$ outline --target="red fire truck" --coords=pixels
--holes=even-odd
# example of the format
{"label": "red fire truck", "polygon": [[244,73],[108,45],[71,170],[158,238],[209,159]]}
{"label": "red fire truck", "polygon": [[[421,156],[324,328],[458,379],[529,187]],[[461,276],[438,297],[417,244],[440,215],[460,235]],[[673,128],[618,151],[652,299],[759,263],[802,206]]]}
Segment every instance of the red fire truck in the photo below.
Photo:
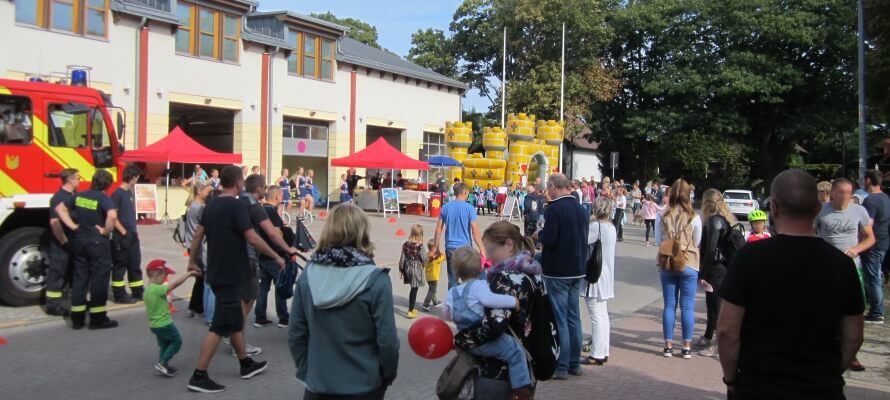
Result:
{"label": "red fire truck", "polygon": [[48,216],[50,197],[61,186],[60,173],[65,167],[78,169],[83,182],[77,190],[87,190],[95,170],[106,169],[115,177],[114,189],[120,181],[123,164],[120,160],[123,150],[124,110],[115,110],[116,118],[108,111],[112,108],[108,95],[88,87],[84,71],[72,71],[71,75],[60,83],[33,81],[0,80],[0,302],[14,306],[37,303],[41,299],[46,271],[46,258],[43,250],[49,241]]}

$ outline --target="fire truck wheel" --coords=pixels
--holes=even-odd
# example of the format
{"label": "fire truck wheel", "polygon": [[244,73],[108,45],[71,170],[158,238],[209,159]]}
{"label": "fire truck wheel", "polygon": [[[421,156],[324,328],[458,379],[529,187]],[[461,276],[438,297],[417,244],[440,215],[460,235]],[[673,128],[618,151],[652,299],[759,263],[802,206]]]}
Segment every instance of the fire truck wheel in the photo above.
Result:
{"label": "fire truck wheel", "polygon": [[45,283],[46,272],[45,255],[41,248],[41,240],[47,230],[37,227],[25,227],[17,229],[6,234],[0,246],[0,301],[8,305],[17,306],[35,304],[39,302]]}

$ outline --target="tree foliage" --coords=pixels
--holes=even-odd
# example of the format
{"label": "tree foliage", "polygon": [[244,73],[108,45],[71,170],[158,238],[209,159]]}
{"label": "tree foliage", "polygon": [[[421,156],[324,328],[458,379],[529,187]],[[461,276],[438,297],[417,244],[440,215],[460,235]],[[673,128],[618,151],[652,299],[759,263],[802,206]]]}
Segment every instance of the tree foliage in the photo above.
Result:
{"label": "tree foliage", "polygon": [[429,28],[425,30],[419,30],[411,35],[412,46],[406,58],[410,61],[416,64],[429,69],[445,76],[457,78],[457,58],[454,53],[453,44],[450,38],[446,37],[442,30]]}
{"label": "tree foliage", "polygon": [[363,21],[351,17],[343,18],[339,18],[329,11],[325,13],[314,13],[309,16],[337,24],[348,27],[347,36],[369,46],[379,49],[385,50],[378,42],[378,32],[375,26]]}
{"label": "tree foliage", "polygon": [[[856,2],[845,0],[466,0],[456,10],[448,32],[419,31],[411,57],[430,60],[427,65],[456,65],[456,76],[491,100],[491,111],[499,112],[503,30],[507,30],[507,110],[533,113],[544,118],[559,118],[561,27],[566,25],[566,112],[584,121],[603,152],[620,151],[622,176],[646,179],[657,174],[668,177],[684,176],[695,181],[737,185],[757,179],[769,179],[788,165],[796,149],[803,149],[806,164],[839,164],[844,134],[855,131],[857,112],[857,48]],[[890,1],[866,0],[869,44],[869,97],[875,122],[885,122],[890,114]],[[714,174],[715,166],[726,166],[724,173]]]}

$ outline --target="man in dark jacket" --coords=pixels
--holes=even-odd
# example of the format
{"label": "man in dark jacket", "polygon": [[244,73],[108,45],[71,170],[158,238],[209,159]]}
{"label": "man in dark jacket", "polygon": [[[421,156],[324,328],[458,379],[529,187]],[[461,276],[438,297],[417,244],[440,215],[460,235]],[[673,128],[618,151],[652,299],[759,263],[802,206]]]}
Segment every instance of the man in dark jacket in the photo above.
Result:
{"label": "man in dark jacket", "polygon": [[350,168],[348,171],[346,180],[348,193],[351,198],[354,198],[354,192],[357,186],[358,181],[365,178],[356,174],[355,168]]}
{"label": "man in dark jacket", "polygon": [[544,202],[545,202],[544,197],[537,193],[537,189],[535,185],[528,185],[528,194],[525,196],[523,208],[524,214],[523,218],[524,224],[524,236],[531,237],[537,230],[538,218],[543,214]]}
{"label": "man in dark jacket", "polygon": [[582,374],[580,364],[580,356],[582,344],[582,332],[580,316],[579,296],[582,280],[585,276],[585,265],[587,260],[588,215],[578,201],[571,194],[571,184],[564,174],[555,174],[550,176],[546,183],[549,196],[552,200],[544,212],[544,225],[538,236],[542,245],[542,267],[545,285],[550,297],[556,320],[560,341],[559,365],[554,376],[558,380],[566,379],[567,373],[578,376]]}

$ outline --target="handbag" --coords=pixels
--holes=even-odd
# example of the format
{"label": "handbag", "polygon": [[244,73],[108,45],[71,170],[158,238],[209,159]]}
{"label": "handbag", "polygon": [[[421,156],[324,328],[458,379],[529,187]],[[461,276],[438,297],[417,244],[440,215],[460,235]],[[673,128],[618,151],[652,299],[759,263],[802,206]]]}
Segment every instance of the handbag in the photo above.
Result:
{"label": "handbag", "polygon": [[437,397],[441,400],[473,399],[474,375],[477,371],[476,361],[471,354],[461,349],[455,349],[456,355],[448,363],[445,367],[437,380],[436,389]]}
{"label": "handbag", "polygon": [[278,278],[275,282],[275,286],[276,294],[281,297],[287,299],[293,297],[294,293],[294,287],[300,268],[296,263],[290,260],[287,260],[284,268],[279,274]]}
{"label": "handbag", "polygon": [[590,244],[590,255],[588,258],[586,265],[586,272],[585,279],[591,284],[595,284],[599,279],[602,273],[603,264],[602,257],[602,242],[601,223],[597,222],[599,230],[599,234],[597,239],[594,243]]}

